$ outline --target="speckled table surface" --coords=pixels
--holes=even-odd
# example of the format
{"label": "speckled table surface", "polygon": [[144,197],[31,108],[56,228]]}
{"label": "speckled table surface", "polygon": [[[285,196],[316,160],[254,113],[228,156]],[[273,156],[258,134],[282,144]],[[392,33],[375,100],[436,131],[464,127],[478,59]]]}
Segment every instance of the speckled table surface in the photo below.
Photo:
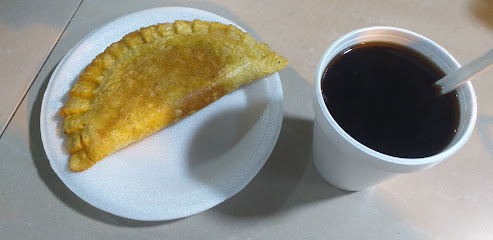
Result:
{"label": "speckled table surface", "polygon": [[[366,26],[385,25],[405,28],[427,36],[447,49],[462,65],[493,47],[493,1],[485,0],[333,1],[286,1],[275,3],[268,1],[165,1],[153,0],[131,1],[107,1],[85,0],[16,1],[0,0],[0,125],[7,126],[0,138],[0,239],[282,239],[493,239],[493,118],[492,71],[482,74],[474,83],[478,104],[478,118],[474,132],[464,147],[450,158],[427,170],[394,178],[370,189],[358,192],[346,192],[333,187],[324,181],[313,166],[311,153],[313,120],[312,99],[312,86],[320,57],[329,45],[339,37],[352,30]],[[89,32],[105,23],[123,15],[140,10],[166,6],[178,6],[198,8],[227,18],[243,27],[259,40],[266,42],[291,62],[280,74],[284,95],[284,121],[279,138],[272,154],[256,177],[240,192],[212,209],[189,217],[171,221],[143,222],[122,218],[102,211],[81,200],[64,185],[51,168],[41,142],[39,122],[41,101],[52,72],[64,55]]]}

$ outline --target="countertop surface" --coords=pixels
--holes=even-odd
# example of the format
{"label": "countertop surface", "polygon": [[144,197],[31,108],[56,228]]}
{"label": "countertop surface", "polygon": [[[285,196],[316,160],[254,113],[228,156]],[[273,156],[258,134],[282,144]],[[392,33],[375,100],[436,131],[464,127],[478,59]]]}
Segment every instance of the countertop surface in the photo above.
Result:
{"label": "countertop surface", "polygon": [[[468,142],[456,154],[427,170],[397,177],[369,189],[357,192],[347,192],[331,186],[319,175],[312,162],[313,112],[312,104],[313,84],[319,60],[330,44],[345,33],[362,27],[381,25],[404,28],[424,35],[444,47],[463,65],[493,47],[493,1],[489,0],[329,1],[284,1],[276,3],[271,1],[160,1],[156,0],[122,1],[71,0],[21,1],[0,0],[0,128],[5,127],[0,139],[0,239],[493,239],[493,118],[492,71],[485,72],[474,81],[473,85],[477,95],[478,115],[475,128]],[[146,222],[122,218],[95,208],[81,199],[67,188],[50,167],[40,136],[40,111],[42,99],[53,70],[68,51],[91,31],[112,20],[136,11],[165,6],[177,6],[201,9],[224,17],[236,23],[289,60],[289,66],[279,73],[284,95],[284,118],[279,138],[270,157],[255,178],[241,191],[217,206],[192,216],[175,220]]]}

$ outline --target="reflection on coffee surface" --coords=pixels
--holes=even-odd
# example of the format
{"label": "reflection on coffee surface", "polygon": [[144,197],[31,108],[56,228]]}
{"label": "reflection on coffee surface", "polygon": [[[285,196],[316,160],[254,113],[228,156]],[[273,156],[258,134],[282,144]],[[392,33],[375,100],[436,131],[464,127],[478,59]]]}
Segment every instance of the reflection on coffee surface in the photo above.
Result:
{"label": "reflection on coffee surface", "polygon": [[459,121],[459,104],[455,91],[438,97],[431,85],[445,75],[443,71],[423,55],[409,48],[389,43],[379,42],[367,42],[347,49],[338,54],[328,65],[322,78],[322,92],[325,103],[330,113],[343,130],[359,142],[374,150],[388,155],[405,158],[417,158],[430,156],[441,152],[451,141],[455,135]]}

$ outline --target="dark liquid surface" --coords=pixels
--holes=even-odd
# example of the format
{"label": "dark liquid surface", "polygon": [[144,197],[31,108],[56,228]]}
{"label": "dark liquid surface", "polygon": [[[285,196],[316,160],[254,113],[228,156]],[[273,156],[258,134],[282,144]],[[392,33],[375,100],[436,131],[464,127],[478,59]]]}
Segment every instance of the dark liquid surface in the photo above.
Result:
{"label": "dark liquid surface", "polygon": [[336,121],[348,134],[361,143],[372,149],[388,155],[405,158],[417,158],[430,156],[441,152],[451,141],[455,135],[459,120],[459,106],[455,91],[443,96],[438,96],[432,87],[433,83],[445,75],[440,69],[426,58],[413,50],[400,46],[384,43],[375,42],[354,46],[335,57],[326,68],[322,81],[322,92],[327,108]]}

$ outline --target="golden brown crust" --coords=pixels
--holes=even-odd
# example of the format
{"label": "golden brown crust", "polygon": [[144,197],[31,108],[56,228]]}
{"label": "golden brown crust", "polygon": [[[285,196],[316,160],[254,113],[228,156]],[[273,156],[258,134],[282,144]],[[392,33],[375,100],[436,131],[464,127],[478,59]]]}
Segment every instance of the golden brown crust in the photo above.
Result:
{"label": "golden brown crust", "polygon": [[110,45],[104,52],[100,54],[83,70],[78,81],[69,92],[70,98],[60,111],[60,115],[64,116],[63,129],[68,136],[67,147],[71,154],[69,168],[73,171],[83,171],[110,154],[169,125],[197,111],[244,84],[283,69],[287,64],[287,60],[271,50],[265,43],[259,43],[250,35],[231,25],[195,20],[153,25],[128,34],[119,41]]}

